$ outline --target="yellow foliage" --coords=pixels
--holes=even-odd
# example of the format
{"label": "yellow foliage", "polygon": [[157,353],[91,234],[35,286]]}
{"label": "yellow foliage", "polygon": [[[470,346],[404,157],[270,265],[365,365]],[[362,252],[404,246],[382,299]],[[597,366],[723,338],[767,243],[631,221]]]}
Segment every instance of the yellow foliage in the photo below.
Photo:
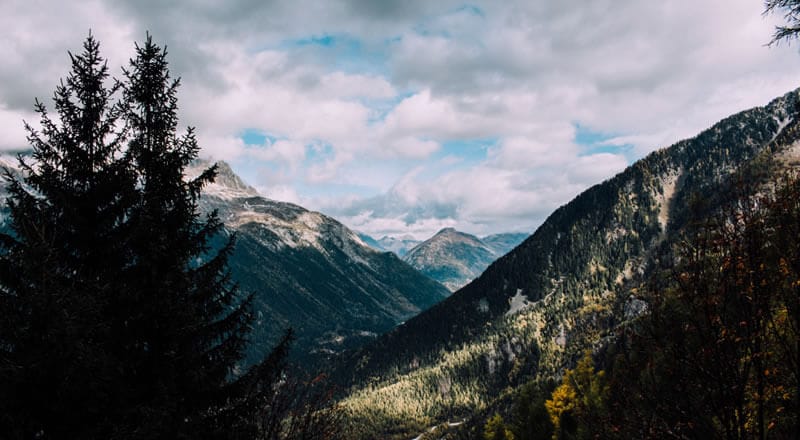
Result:
{"label": "yellow foliage", "polygon": [[484,438],[487,440],[514,440],[514,435],[505,424],[503,417],[496,413],[495,415],[487,421],[484,430]]}
{"label": "yellow foliage", "polygon": [[566,370],[562,382],[553,392],[550,399],[545,402],[545,406],[554,428],[554,440],[558,440],[561,429],[561,423],[565,414],[570,414],[578,416],[601,410],[605,404],[605,398],[608,393],[608,386],[605,382],[605,371],[595,372],[590,352],[587,351],[573,370]]}

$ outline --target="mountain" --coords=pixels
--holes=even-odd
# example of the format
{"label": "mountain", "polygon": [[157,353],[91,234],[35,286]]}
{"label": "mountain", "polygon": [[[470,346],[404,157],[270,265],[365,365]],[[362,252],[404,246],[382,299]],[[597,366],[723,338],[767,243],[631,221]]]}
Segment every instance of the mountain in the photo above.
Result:
{"label": "mountain", "polygon": [[[354,232],[332,218],[296,205],[266,199],[240,179],[225,162],[219,162],[217,180],[205,187],[199,204],[202,211],[217,210],[227,233],[236,233],[236,245],[229,261],[233,279],[243,291],[254,294],[254,312],[257,318],[251,334],[247,362],[256,361],[269,351],[289,326],[294,330],[296,339],[292,351],[293,358],[307,365],[335,352],[361,345],[440,301],[451,293],[446,288],[421,274],[391,253],[375,251],[363,243]],[[0,165],[19,177],[16,158],[0,156]],[[199,161],[187,174],[196,175],[211,164]],[[4,207],[0,212],[0,227],[5,226],[6,215]],[[0,199],[5,200],[7,193],[4,185],[0,185]]]}
{"label": "mountain", "polygon": [[501,234],[489,236],[489,244],[475,236],[457,231],[452,228],[445,228],[429,239],[412,248],[402,259],[410,265],[431,278],[443,284],[454,292],[478,276],[496,259],[521,242],[524,236],[514,243],[519,234]]}
{"label": "mountain", "polygon": [[530,234],[526,233],[500,233],[481,237],[480,240],[495,253],[498,257],[506,254],[525,240]]}
{"label": "mountain", "polygon": [[607,181],[595,185],[552,213],[533,235],[493,264],[479,277],[443,301],[346,358],[334,375],[350,391],[341,404],[350,411],[352,423],[364,431],[363,437],[401,438],[412,436],[435,424],[476,420],[478,424],[499,407],[506,405],[512,390],[529,381],[560,377],[588,348],[597,351],[615,338],[614,327],[647,309],[647,304],[637,297],[637,290],[659,264],[659,255],[679,241],[679,232],[686,227],[694,209],[714,210],[723,204],[716,197],[753,169],[771,169],[797,162],[800,155],[800,124],[798,120],[798,94],[795,90],[763,107],[754,108],[726,118],[695,137],[654,152]]}
{"label": "mountain", "polygon": [[[219,162],[217,180],[205,188],[200,205],[203,211],[217,210],[228,232],[236,234],[236,245],[230,259],[230,266],[234,280],[239,283],[241,290],[255,294],[254,308],[257,318],[251,338],[253,342],[248,359],[252,361],[267,353],[285,329],[291,327],[297,336],[292,352],[298,360],[309,361],[349,348],[358,346],[437,303],[450,293],[443,286],[427,278],[399,259],[395,254],[372,250],[352,231],[334,219],[293,204],[266,199],[241,180],[225,162]],[[208,164],[198,164],[198,170]]]}
{"label": "mountain", "polygon": [[385,236],[378,240],[377,241],[379,247],[384,250],[394,252],[397,256],[402,257],[406,255],[408,251],[420,243],[420,241],[415,239],[409,235],[399,237],[395,237]]}
{"label": "mountain", "polygon": [[365,244],[371,248],[375,250],[383,252],[389,251],[383,247],[377,240],[370,236],[364,233],[356,231],[358,238]]}

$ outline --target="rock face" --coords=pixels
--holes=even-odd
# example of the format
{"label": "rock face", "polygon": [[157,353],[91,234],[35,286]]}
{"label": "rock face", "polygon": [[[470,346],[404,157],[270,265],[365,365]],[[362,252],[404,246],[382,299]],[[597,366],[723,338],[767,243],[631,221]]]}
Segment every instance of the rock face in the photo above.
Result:
{"label": "rock face", "polygon": [[[253,362],[267,352],[287,328],[292,328],[296,336],[292,355],[301,362],[312,363],[347,348],[357,347],[442,300],[450,293],[441,285],[419,273],[392,253],[376,251],[365,245],[355,233],[334,219],[293,204],[270,200],[258,195],[257,191],[243,182],[225,162],[219,162],[216,182],[205,187],[200,209],[208,211],[216,208],[228,232],[236,233],[237,243],[230,260],[233,278],[244,291],[254,293],[256,317],[249,359]],[[209,164],[198,164],[195,174]]]}
{"label": "rock face", "polygon": [[[490,402],[503,391],[532,379],[558,377],[585,349],[602,347],[603,343],[614,338],[614,325],[646,312],[648,306],[636,296],[636,288],[657,266],[660,257],[679,241],[679,232],[688,224],[696,198],[705,198],[708,212],[721,205],[726,190],[746,169],[798,165],[796,152],[800,149],[800,123],[798,119],[798,95],[795,91],[759,107],[728,117],[697,136],[652,153],[609,180],[593,186],[554,212],[533,234],[513,250],[493,263],[482,275],[440,303],[362,349],[345,362],[337,375],[352,391],[344,403],[359,419],[384,421],[384,427],[400,425],[421,427],[475,414],[493,414]],[[444,394],[436,384],[446,379],[450,385]],[[405,405],[381,405],[391,399]]]}
{"label": "rock face", "polygon": [[480,275],[490,264],[524,239],[525,234],[502,234],[490,236],[484,239],[446,227],[432,237],[411,249],[402,259],[407,262],[416,269],[433,279],[443,284],[452,291],[459,289]]}

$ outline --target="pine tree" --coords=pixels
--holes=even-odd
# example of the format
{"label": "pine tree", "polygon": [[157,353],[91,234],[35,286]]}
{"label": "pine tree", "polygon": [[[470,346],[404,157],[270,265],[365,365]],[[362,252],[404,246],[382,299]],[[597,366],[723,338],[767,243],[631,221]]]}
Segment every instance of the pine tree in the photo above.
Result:
{"label": "pine tree", "polygon": [[782,41],[790,41],[800,36],[800,1],[796,0],[764,0],[765,8],[764,14],[777,13],[782,13],[787,24],[781,26],[777,26],[770,44],[776,44]]}
{"label": "pine tree", "polygon": [[121,106],[110,102],[118,87],[105,88],[109,70],[99,54],[99,45],[91,36],[85,41],[83,54],[70,56],[73,70],[56,89],[53,100],[58,117],[51,120],[44,105],[37,101],[36,108],[41,117],[41,132],[26,125],[33,150],[32,163],[19,159],[25,180],[19,181],[7,170],[11,233],[0,236],[3,251],[0,255],[0,315],[3,319],[0,334],[0,429],[12,438],[100,436],[111,393],[103,385],[110,377],[114,363],[106,349],[110,330],[105,315],[109,302],[115,293],[111,280],[119,277],[124,261],[122,246],[123,225],[130,193],[119,189],[133,187],[127,164],[121,153],[124,131],[117,130]]}
{"label": "pine tree", "polygon": [[11,438],[252,438],[269,423],[269,402],[284,367],[290,334],[263,363],[237,376],[237,363],[242,357],[250,320],[250,297],[241,295],[230,279],[226,261],[235,241],[226,235],[215,212],[201,218],[197,202],[203,185],[214,178],[214,167],[193,179],[185,179],[186,168],[196,157],[199,149],[192,130],[177,136],[177,82],[170,79],[165,53],[148,38],[124,73],[124,80],[107,88],[108,68],[99,53],[99,45],[90,35],[81,55],[72,56],[72,71],[55,92],[56,119],[50,118],[44,105],[36,102],[42,125],[41,133],[28,125],[32,159],[19,158],[24,177],[19,180],[7,169],[11,233],[0,235],[0,430]]}
{"label": "pine tree", "polygon": [[[196,158],[199,148],[191,128],[182,136],[177,135],[177,96],[178,80],[171,80],[166,59],[167,52],[154,44],[149,36],[143,46],[137,46],[137,53],[125,75],[124,87],[125,117],[131,130],[127,153],[136,171],[137,198],[130,215],[132,265],[127,269],[129,306],[145,305],[138,319],[119,329],[131,357],[139,361],[130,368],[135,381],[149,386],[131,389],[134,401],[153,402],[156,406],[156,420],[150,419],[144,426],[153,431],[143,433],[144,439],[163,432],[190,432],[192,437],[207,435],[224,426],[220,436],[227,438],[231,435],[231,423],[242,423],[228,418],[238,416],[229,404],[237,398],[232,392],[242,387],[229,383],[230,376],[243,354],[250,318],[250,296],[242,297],[232,283],[226,265],[234,240],[232,235],[215,249],[212,240],[223,235],[222,224],[215,212],[200,218],[197,204],[202,186],[214,179],[216,168],[212,167],[193,180],[184,180],[185,168]],[[176,420],[183,421],[180,426],[173,426]]]}

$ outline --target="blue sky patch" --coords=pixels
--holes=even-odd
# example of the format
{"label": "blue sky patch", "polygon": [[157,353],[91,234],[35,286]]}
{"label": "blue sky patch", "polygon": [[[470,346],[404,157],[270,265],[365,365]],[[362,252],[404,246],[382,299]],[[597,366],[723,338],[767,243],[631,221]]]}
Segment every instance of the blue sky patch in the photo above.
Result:
{"label": "blue sky patch", "polygon": [[251,146],[259,146],[264,145],[268,143],[271,144],[280,138],[275,136],[274,136],[261,130],[253,128],[245,128],[239,136],[246,145]]}
{"label": "blue sky patch", "polygon": [[392,110],[404,100],[416,94],[417,92],[409,91],[399,93],[395,96],[387,99],[374,99],[364,98],[357,100],[372,111],[368,120],[368,125],[373,125],[384,121],[385,119]]}
{"label": "blue sky patch", "polygon": [[480,138],[476,139],[451,140],[443,142],[441,148],[433,158],[440,159],[449,156],[454,156],[462,159],[462,162],[469,164],[476,164],[486,159],[488,149],[497,144],[499,138]]}
{"label": "blue sky patch", "polygon": [[457,8],[455,12],[466,12],[476,16],[485,17],[485,12],[479,7],[475,5],[470,4],[466,4],[458,8]]}
{"label": "blue sky patch", "polygon": [[257,130],[248,129],[242,133],[240,137],[246,145],[263,145],[268,137]]}
{"label": "blue sky patch", "polygon": [[346,34],[324,34],[283,41],[275,48],[282,51],[289,52],[297,50],[307,50],[318,51],[329,70],[349,73],[370,74],[388,76],[388,46],[394,44],[394,40],[388,39],[380,43],[366,44],[359,38]]}
{"label": "blue sky patch", "polygon": [[633,153],[633,146],[628,144],[624,145],[612,145],[606,144],[606,142],[619,136],[618,134],[594,131],[575,122],[575,143],[581,147],[580,156],[586,156],[594,154],[602,153],[621,154],[625,156],[629,162],[633,159],[629,156]]}

